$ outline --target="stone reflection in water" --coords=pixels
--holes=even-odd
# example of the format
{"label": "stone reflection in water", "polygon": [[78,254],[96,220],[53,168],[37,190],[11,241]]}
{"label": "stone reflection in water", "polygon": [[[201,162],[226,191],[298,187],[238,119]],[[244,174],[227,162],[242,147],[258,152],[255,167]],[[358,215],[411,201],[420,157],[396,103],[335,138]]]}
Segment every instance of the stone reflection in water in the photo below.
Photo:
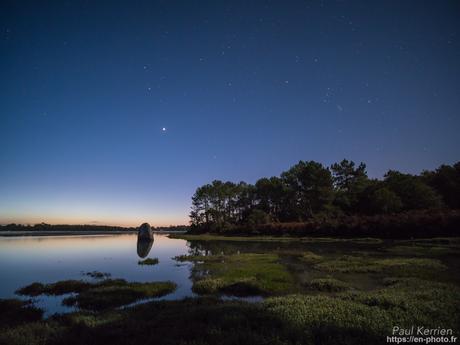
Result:
{"label": "stone reflection in water", "polygon": [[152,240],[145,239],[138,237],[137,244],[137,253],[140,258],[145,258],[149,253],[153,245],[154,241]]}
{"label": "stone reflection in water", "polygon": [[138,234],[137,249],[137,253],[140,258],[145,258],[149,253],[153,245],[154,239],[153,232],[150,225],[147,223],[143,223],[139,228]]}

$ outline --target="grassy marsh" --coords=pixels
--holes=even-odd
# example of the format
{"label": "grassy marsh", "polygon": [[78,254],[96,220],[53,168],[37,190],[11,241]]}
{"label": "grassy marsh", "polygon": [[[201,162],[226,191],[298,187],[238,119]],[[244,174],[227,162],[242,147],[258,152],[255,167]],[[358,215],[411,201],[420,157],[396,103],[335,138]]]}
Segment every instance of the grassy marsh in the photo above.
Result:
{"label": "grassy marsh", "polygon": [[164,296],[172,292],[176,289],[176,284],[171,282],[134,283],[127,283],[125,284],[120,284],[95,287],[84,291],[75,296],[65,298],[62,303],[69,306],[75,305],[81,309],[90,310],[103,310],[118,307],[132,303],[142,299]]}
{"label": "grassy marsh", "polygon": [[74,293],[77,295],[68,297],[62,301],[63,305],[72,306],[76,306],[82,309],[97,310],[112,308],[121,306],[135,302],[142,299],[162,296],[173,292],[176,288],[176,284],[171,282],[154,282],[146,283],[128,282],[123,279],[107,279],[93,283],[75,280],[67,280],[49,284],[33,283],[16,291],[16,294],[34,297],[42,294],[49,295],[61,295],[70,293]]}
{"label": "grassy marsh", "polygon": [[177,257],[176,259],[180,261],[191,261],[195,262],[195,271],[204,270],[210,272],[212,279],[207,278],[196,280],[193,288],[196,293],[203,294],[222,292],[229,294],[242,296],[247,295],[264,295],[280,293],[292,292],[294,287],[294,278],[279,261],[279,256],[276,254],[267,254],[245,253],[246,254],[224,255],[212,255],[208,256],[198,255]]}
{"label": "grassy marsh", "polygon": [[[168,293],[175,288],[174,282],[132,283],[123,280],[109,279],[95,282],[67,281],[49,284],[34,283],[20,290],[33,296],[39,293],[54,294],[71,291],[77,294],[66,299],[65,303],[80,307],[80,311],[43,319],[40,311],[28,311],[28,302],[9,302],[0,308],[12,320],[17,320],[8,327],[0,325],[0,344],[74,345],[111,343],[111,345],[148,343],[163,344],[271,344],[285,345],[304,344],[385,344],[387,336],[395,324],[405,327],[416,325],[451,328],[458,333],[460,322],[460,282],[457,278],[460,267],[460,260],[455,241],[431,240],[377,242],[367,241],[333,241],[305,242],[294,240],[284,241],[225,241],[218,240],[190,241],[190,253],[176,257],[176,261],[193,263],[192,270],[193,291],[201,297],[176,301],[154,301],[121,309],[117,307],[143,299]],[[259,295],[266,297],[261,303],[221,300],[220,295],[246,296]],[[438,247],[450,249],[439,255]],[[417,255],[405,247],[416,247]]]}
{"label": "grassy marsh", "polygon": [[137,344],[141,343],[174,344],[262,344],[385,344],[387,336],[394,324],[410,327],[413,323],[433,327],[441,326],[455,329],[460,323],[460,290],[458,286],[412,278],[387,278],[383,288],[370,292],[345,292],[332,295],[306,295],[298,294],[268,298],[262,303],[248,303],[207,298],[188,299],[181,301],[164,301],[152,302],[121,310],[109,310],[96,313],[78,312],[43,320],[37,320],[2,329],[0,333],[0,344],[68,344],[72,345],[89,344]]}
{"label": "grassy marsh", "polygon": [[337,279],[328,277],[329,278],[317,278],[313,279],[307,284],[308,288],[313,289],[311,290],[330,292],[335,292],[344,291],[350,289],[350,285],[342,281],[338,280]]}
{"label": "grassy marsh", "polygon": [[335,272],[350,273],[354,272],[361,273],[377,273],[395,270],[415,270],[419,269],[434,270],[445,270],[446,266],[436,259],[424,258],[383,258],[383,259],[364,256],[356,256],[344,255],[336,259],[327,260],[314,266],[315,268],[329,272]]}

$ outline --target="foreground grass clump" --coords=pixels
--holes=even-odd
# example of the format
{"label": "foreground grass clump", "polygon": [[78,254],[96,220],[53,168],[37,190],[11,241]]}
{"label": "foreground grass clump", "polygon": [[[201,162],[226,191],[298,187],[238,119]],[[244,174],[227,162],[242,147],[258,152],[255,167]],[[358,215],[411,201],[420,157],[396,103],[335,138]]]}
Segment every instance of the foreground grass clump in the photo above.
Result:
{"label": "foreground grass clump", "polygon": [[453,246],[447,246],[437,245],[433,246],[417,245],[400,245],[398,246],[390,247],[387,251],[393,254],[403,255],[420,256],[432,256],[451,255],[460,253],[460,248]]}
{"label": "foreground grass clump", "polygon": [[196,281],[193,285],[192,290],[192,291],[198,294],[212,294],[216,293],[226,285],[225,281],[223,279],[215,278],[207,278]]}
{"label": "foreground grass clump", "polygon": [[283,334],[284,330],[279,328],[279,322],[267,314],[258,306],[252,304],[236,302],[224,302],[217,299],[202,298],[179,301],[165,301],[149,303],[126,309],[106,312],[91,313],[82,312],[61,316],[47,321],[28,324],[27,327],[18,327],[0,332],[0,343],[20,345],[71,345],[104,344],[118,345],[137,344],[180,344],[187,345],[198,344],[202,345],[227,344],[251,344],[255,345],[270,344],[293,344],[288,340],[288,335]]}
{"label": "foreground grass clump", "polygon": [[231,295],[244,296],[277,294],[291,292],[295,289],[295,282],[292,276],[279,261],[279,256],[276,254],[263,254],[246,253],[246,254],[206,256],[182,256],[175,259],[183,261],[187,260],[196,262],[194,268],[195,273],[207,272],[209,274],[204,278],[196,280],[193,288],[194,292],[201,294],[223,293]]}
{"label": "foreground grass clump", "polygon": [[19,295],[30,296],[37,296],[42,294],[49,295],[61,295],[69,293],[79,293],[92,288],[97,287],[120,285],[126,284],[126,281],[122,279],[107,279],[94,283],[79,280],[67,280],[59,281],[54,283],[46,284],[38,283],[36,282],[22,288],[18,289],[15,293]]}
{"label": "foreground grass clump", "polygon": [[141,265],[157,265],[159,263],[159,259],[157,258],[146,258],[148,259],[138,261],[138,264]]}
{"label": "foreground grass clump", "polygon": [[62,301],[64,305],[73,306],[78,306],[79,308],[91,310],[99,310],[126,305],[142,299],[163,296],[172,292],[176,289],[176,284],[171,282],[156,282],[146,283],[128,282],[123,279],[107,279],[93,283],[73,280],[67,280],[49,284],[34,283],[15,292],[22,295],[37,296],[41,294],[56,295],[60,295],[68,293],[77,293],[77,295],[66,298]]}
{"label": "foreground grass clump", "polygon": [[205,278],[194,282],[192,291],[200,295],[221,293],[236,296],[242,296],[240,297],[249,296],[262,295],[266,293],[266,291],[262,290],[257,282],[256,278],[244,278],[236,279],[230,282],[226,282],[224,279],[218,278]]}
{"label": "foreground grass clump", "polygon": [[63,304],[70,306],[75,305],[82,309],[91,310],[101,310],[118,307],[132,303],[142,299],[163,296],[173,292],[176,288],[176,284],[172,282],[133,283],[125,282],[124,284],[120,284],[100,286],[95,287],[81,292],[76,296],[69,297],[63,300]]}
{"label": "foreground grass clump", "polygon": [[322,344],[374,344],[386,342],[386,338],[394,324],[406,327],[417,324],[435,328],[440,325],[444,328],[456,329],[460,323],[460,289],[454,285],[432,282],[414,278],[398,278],[387,281],[388,287],[372,292],[347,292],[334,297],[326,296],[303,296],[299,295],[271,298],[264,302],[264,307],[282,320],[285,320],[294,331],[300,332],[304,330],[309,335],[311,343]]}
{"label": "foreground grass clump", "polygon": [[342,281],[332,278],[318,278],[312,280],[307,284],[308,288],[312,289],[312,290],[328,292],[335,292],[344,291],[350,289],[350,286],[346,283]]}
{"label": "foreground grass clump", "polygon": [[107,279],[111,277],[111,274],[106,272],[94,271],[90,271],[92,272],[83,272],[83,274],[90,277],[94,279]]}
{"label": "foreground grass clump", "polygon": [[304,251],[300,257],[300,260],[307,263],[316,263],[322,260],[322,256],[321,256],[309,251],[305,252]]}
{"label": "foreground grass clump", "polygon": [[322,262],[314,266],[315,268],[329,272],[356,273],[376,273],[395,270],[406,272],[412,270],[443,270],[447,268],[439,260],[426,258],[390,258],[380,259],[363,256],[362,257],[345,255],[337,259],[335,259]]}
{"label": "foreground grass clump", "polygon": [[9,327],[15,326],[20,324],[39,320],[42,318],[43,312],[41,309],[35,307],[28,301],[24,301],[16,299],[0,299],[0,328]]}
{"label": "foreground grass clump", "polygon": [[393,319],[394,323],[408,324],[413,323],[428,326],[436,327],[440,325],[445,328],[452,328],[457,331],[460,321],[460,288],[454,285],[430,281],[414,278],[388,278],[383,281],[388,286],[377,291],[357,293],[344,293],[341,299],[351,300],[374,308],[375,307],[387,311]]}
{"label": "foreground grass clump", "polygon": [[73,292],[77,293],[87,289],[93,285],[91,283],[80,280],[65,280],[54,283],[48,284],[42,284],[36,282],[24,287],[17,290],[16,294],[22,295],[33,296],[37,296],[42,294],[53,295],[60,295]]}

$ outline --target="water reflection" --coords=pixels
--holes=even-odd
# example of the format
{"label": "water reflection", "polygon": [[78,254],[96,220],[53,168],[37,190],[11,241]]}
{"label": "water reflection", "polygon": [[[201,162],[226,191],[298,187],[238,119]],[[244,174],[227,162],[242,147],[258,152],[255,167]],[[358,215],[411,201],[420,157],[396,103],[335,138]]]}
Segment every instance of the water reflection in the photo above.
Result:
{"label": "water reflection", "polygon": [[139,237],[138,236],[137,243],[137,253],[140,258],[146,258],[149,253],[153,245],[154,241],[155,240],[150,240]]}
{"label": "water reflection", "polygon": [[[50,283],[70,279],[74,280],[89,279],[81,273],[94,271],[111,273],[112,278],[140,282],[165,281],[174,281],[178,286],[178,290],[160,299],[171,300],[194,296],[191,290],[192,284],[189,278],[191,273],[191,264],[178,266],[173,257],[186,254],[188,250],[187,241],[178,239],[171,239],[162,234],[155,234],[155,245],[154,254],[159,260],[159,264],[154,266],[138,265],[139,256],[152,255],[153,242],[149,241],[138,244],[138,234],[121,234],[119,235],[108,235],[54,236],[0,237],[0,276],[2,280],[0,287],[0,298],[21,298],[13,292],[19,288],[35,282]],[[35,300],[37,306],[43,308],[48,316],[56,312],[67,312],[72,310],[62,305],[62,299],[66,296],[55,296],[39,295]]]}

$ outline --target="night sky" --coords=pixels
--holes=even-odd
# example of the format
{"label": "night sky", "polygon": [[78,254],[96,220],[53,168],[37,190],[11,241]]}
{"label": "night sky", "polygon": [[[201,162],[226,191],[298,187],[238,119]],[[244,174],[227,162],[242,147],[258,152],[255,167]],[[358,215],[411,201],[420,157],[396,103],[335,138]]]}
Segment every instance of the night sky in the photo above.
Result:
{"label": "night sky", "polygon": [[390,168],[413,173],[460,161],[460,1],[454,1],[227,1],[54,1],[3,1],[0,6],[0,223],[79,223],[137,225],[144,221],[157,225],[187,223],[191,197],[197,187],[215,179],[254,182],[260,177],[278,175],[300,160],[315,160],[327,165],[345,158],[366,162],[370,177],[382,177]]}

